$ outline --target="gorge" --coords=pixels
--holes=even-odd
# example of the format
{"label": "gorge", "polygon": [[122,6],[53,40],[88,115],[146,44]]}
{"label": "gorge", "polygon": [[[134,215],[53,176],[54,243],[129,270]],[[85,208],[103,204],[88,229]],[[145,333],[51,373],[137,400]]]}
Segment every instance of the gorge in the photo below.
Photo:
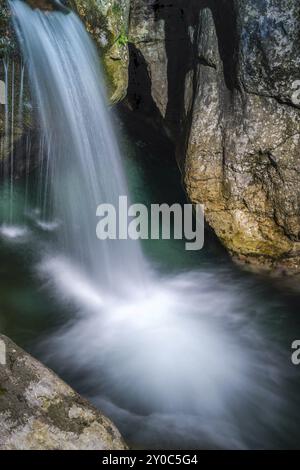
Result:
{"label": "gorge", "polygon": [[[0,149],[2,173],[0,212],[1,303],[0,330],[25,347],[114,421],[129,445],[135,448],[286,448],[299,446],[299,373],[291,361],[291,345],[300,333],[298,276],[299,272],[300,110],[293,96],[299,73],[300,8],[296,0],[188,0],[124,0],[120,1],[72,0],[65,3],[71,11],[67,16],[55,9],[51,2],[13,0],[0,6],[0,79],[5,85],[5,103],[0,106]],[[183,240],[107,241],[102,245],[96,239],[96,206],[101,203],[116,203],[119,197],[127,195],[137,204],[203,203],[207,223],[204,248],[200,253],[186,252]],[[105,87],[113,110],[107,109]],[[103,72],[97,63],[100,55]],[[10,4],[15,30],[11,24]],[[87,32],[95,40],[95,49]]]}

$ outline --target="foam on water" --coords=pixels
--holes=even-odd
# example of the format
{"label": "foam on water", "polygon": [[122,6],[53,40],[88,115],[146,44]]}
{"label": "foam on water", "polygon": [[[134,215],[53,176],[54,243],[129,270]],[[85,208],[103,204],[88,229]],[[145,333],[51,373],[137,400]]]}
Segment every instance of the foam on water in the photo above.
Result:
{"label": "foam on water", "polygon": [[0,235],[5,238],[7,239],[16,240],[22,240],[28,236],[29,232],[28,228],[24,226],[20,226],[3,224],[0,228]]}
{"label": "foam on water", "polygon": [[38,227],[44,231],[48,232],[52,232],[58,229],[60,225],[61,224],[57,221],[48,221],[48,222],[41,220],[38,219],[34,221]]}
{"label": "foam on water", "polygon": [[[58,299],[72,303],[76,318],[43,345],[48,360],[58,359],[67,367],[58,366],[63,375],[84,375],[84,390],[96,404],[112,416],[127,436],[140,445],[170,445],[223,447],[248,448],[252,439],[259,448],[261,439],[268,439],[264,435],[270,427],[274,433],[282,418],[282,413],[287,404],[281,395],[286,378],[278,366],[281,357],[249,318],[243,317],[243,312],[251,307],[250,297],[240,293],[239,286],[229,286],[224,280],[222,272],[211,274],[200,271],[180,274],[172,277],[153,277],[150,290],[132,292],[126,299],[111,292],[102,292],[64,259],[46,260],[38,269]],[[251,427],[253,422],[252,409],[254,405],[259,419],[255,436]],[[245,421],[241,424],[239,414],[242,408]]]}

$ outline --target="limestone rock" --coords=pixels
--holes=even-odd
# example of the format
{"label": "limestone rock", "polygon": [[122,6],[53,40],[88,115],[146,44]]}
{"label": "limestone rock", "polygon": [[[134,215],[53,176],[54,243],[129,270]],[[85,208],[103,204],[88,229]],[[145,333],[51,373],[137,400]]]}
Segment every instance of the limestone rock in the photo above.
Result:
{"label": "limestone rock", "polygon": [[115,103],[121,100],[126,95],[128,82],[128,64],[129,60],[127,42],[130,0],[69,0],[69,4],[79,15],[86,26],[87,30],[92,36],[98,48],[100,56],[102,57],[107,79],[108,89],[111,103]]}
{"label": "limestone rock", "polygon": [[133,43],[131,62],[131,76],[135,77],[129,88],[129,105],[167,134],[174,143],[186,190],[192,202],[205,204],[207,221],[233,256],[245,262],[278,272],[300,272],[300,100],[294,100],[300,87],[300,5],[298,0],[175,0],[132,0],[130,39]]}
{"label": "limestone rock", "polygon": [[[5,336],[0,335],[1,350],[0,373],[0,450],[125,450],[127,447],[117,429],[111,422],[47,368],[23,351]],[[6,361],[2,361],[5,353]]]}

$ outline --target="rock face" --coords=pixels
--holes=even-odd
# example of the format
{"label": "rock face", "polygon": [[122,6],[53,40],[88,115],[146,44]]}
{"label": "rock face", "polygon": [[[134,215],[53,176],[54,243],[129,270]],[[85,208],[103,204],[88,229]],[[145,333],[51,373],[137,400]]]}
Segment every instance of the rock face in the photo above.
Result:
{"label": "rock face", "polygon": [[127,447],[118,431],[111,422],[63,382],[51,371],[23,351],[7,338],[1,335],[0,336],[0,450],[125,450]]}
{"label": "rock face", "polygon": [[[12,150],[16,143],[21,144],[22,137],[30,130],[32,123],[32,110],[29,98],[28,90],[25,84],[24,75],[24,66],[18,52],[17,42],[13,32],[10,26],[10,14],[5,1],[0,6],[0,79],[1,83],[0,104],[0,161],[9,157]],[[19,112],[21,100],[23,104],[22,120]]]}
{"label": "rock face", "polygon": [[164,131],[174,143],[186,190],[191,201],[205,204],[207,221],[233,256],[242,261],[281,272],[300,272],[300,110],[300,5],[298,0],[175,0],[132,0],[130,31],[131,52],[130,81],[128,100],[130,107]]}
{"label": "rock face", "polygon": [[102,57],[107,79],[108,89],[111,103],[116,103],[126,96],[128,81],[128,65],[129,59],[127,43],[130,0],[68,0],[69,5],[77,12],[86,26],[87,30],[92,36],[98,48],[101,57]]}

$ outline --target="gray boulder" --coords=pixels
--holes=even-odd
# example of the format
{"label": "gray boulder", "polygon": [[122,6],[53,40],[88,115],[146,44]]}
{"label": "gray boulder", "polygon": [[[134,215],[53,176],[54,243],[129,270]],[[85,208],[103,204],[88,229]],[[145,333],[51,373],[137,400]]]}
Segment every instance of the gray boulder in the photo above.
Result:
{"label": "gray boulder", "polygon": [[0,335],[0,450],[9,450],[125,450],[127,447],[119,432],[111,422],[52,372],[17,346],[5,336]]}

